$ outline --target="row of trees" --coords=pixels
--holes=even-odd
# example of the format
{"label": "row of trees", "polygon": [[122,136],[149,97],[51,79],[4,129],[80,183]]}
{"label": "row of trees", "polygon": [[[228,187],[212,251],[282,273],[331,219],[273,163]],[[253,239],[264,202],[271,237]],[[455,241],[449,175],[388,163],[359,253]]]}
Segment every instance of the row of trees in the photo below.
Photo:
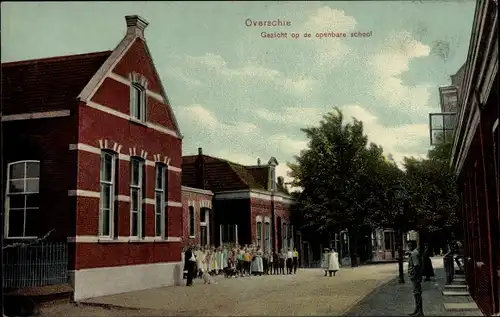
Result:
{"label": "row of trees", "polygon": [[302,188],[302,191],[295,193],[297,201],[294,211],[295,221],[303,231],[325,233],[348,229],[353,238],[362,227],[391,227],[405,231],[412,230],[431,232],[442,231],[451,232],[457,230],[458,222],[457,209],[457,195],[454,176],[448,165],[449,144],[442,144],[429,151],[428,159],[405,158],[402,170],[394,162],[384,157],[382,147],[369,141],[363,130],[363,123],[355,118],[350,122],[346,121],[341,111],[337,107],[334,112],[328,113],[317,126],[302,129],[309,140],[308,148],[295,157],[296,162],[289,165],[293,179],[293,186]]}

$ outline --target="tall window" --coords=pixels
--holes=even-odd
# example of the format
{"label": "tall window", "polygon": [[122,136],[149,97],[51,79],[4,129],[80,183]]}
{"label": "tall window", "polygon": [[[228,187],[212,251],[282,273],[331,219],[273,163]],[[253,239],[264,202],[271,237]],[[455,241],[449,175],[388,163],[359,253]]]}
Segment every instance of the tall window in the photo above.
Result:
{"label": "tall window", "polygon": [[40,171],[40,165],[39,161],[22,161],[8,164],[7,181],[7,194],[6,201],[7,205],[6,214],[6,236],[14,238],[32,238],[37,237],[37,224],[39,209],[39,193]]}
{"label": "tall window", "polygon": [[156,170],[155,193],[155,237],[166,237],[166,217],[165,212],[166,208],[167,194],[168,191],[167,186],[168,170],[166,165],[162,164],[156,164]]}
{"label": "tall window", "polygon": [[270,241],[271,233],[271,224],[268,222],[266,222],[265,225],[265,245],[264,247],[265,251],[271,251],[271,239]]}
{"label": "tall window", "polygon": [[136,238],[142,237],[143,232],[143,208],[144,180],[144,160],[137,158],[131,158],[131,176],[130,189],[131,211],[131,236]]}
{"label": "tall window", "polygon": [[261,241],[262,239],[262,222],[258,220],[256,228],[256,232],[257,238],[256,236],[257,241],[257,245],[258,247],[262,247]]}
{"label": "tall window", "polygon": [[294,247],[293,234],[293,225],[289,225],[288,228],[287,236],[288,240],[288,244],[287,242],[289,248],[293,248]]}
{"label": "tall window", "polygon": [[237,234],[237,225],[235,224],[221,224],[220,227],[220,233],[221,243],[233,243],[237,242],[236,236]]}
{"label": "tall window", "polygon": [[288,232],[288,228],[286,222],[285,224],[284,222],[282,231],[283,237],[283,247],[286,251],[289,247],[288,244],[288,240],[287,236]]}
{"label": "tall window", "polygon": [[142,121],[146,121],[146,90],[141,84],[137,83],[132,83],[131,88],[131,100],[130,109],[131,117],[138,120]]}
{"label": "tall window", "polygon": [[276,189],[276,181],[275,168],[273,167],[271,167],[270,176],[270,189],[271,191],[275,191]]}
{"label": "tall window", "polygon": [[393,232],[385,231],[384,234],[384,244],[385,250],[392,250],[393,247],[392,242]]}
{"label": "tall window", "polygon": [[99,232],[99,236],[106,237],[114,237],[114,210],[115,192],[116,154],[109,152],[102,152],[101,156],[100,179],[100,195]]}
{"label": "tall window", "polygon": [[193,206],[189,206],[189,236],[191,237],[195,237],[195,210]]}

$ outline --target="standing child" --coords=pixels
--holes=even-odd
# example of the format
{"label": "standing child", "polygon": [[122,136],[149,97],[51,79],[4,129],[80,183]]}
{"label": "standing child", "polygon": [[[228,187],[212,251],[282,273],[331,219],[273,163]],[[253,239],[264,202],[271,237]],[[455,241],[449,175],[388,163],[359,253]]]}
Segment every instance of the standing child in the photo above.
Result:
{"label": "standing child", "polygon": [[279,268],[280,274],[285,274],[285,267],[286,253],[284,249],[283,248],[279,254]]}

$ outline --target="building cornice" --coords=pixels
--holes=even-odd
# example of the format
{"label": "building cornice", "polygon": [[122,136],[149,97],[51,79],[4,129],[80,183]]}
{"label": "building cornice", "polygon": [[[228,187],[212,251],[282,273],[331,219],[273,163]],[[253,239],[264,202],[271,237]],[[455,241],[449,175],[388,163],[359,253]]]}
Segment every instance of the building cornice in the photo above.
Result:
{"label": "building cornice", "polygon": [[183,191],[195,193],[207,195],[213,196],[214,194],[212,191],[203,189],[196,188],[185,186],[181,186],[181,190]]}
{"label": "building cornice", "polygon": [[294,199],[290,196],[286,195],[282,193],[259,190],[253,190],[244,190],[226,191],[222,192],[214,193],[214,198],[217,200],[247,199],[258,199],[270,201],[281,202],[292,204],[294,203]]}

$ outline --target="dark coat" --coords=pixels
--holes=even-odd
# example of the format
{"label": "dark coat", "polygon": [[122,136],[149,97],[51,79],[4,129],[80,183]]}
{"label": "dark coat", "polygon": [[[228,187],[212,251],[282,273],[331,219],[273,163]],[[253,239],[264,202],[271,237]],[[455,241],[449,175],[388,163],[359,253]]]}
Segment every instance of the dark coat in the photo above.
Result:
{"label": "dark coat", "polygon": [[427,277],[433,277],[435,276],[432,263],[430,256],[430,252],[429,250],[425,250],[423,256],[423,269],[422,276]]}

